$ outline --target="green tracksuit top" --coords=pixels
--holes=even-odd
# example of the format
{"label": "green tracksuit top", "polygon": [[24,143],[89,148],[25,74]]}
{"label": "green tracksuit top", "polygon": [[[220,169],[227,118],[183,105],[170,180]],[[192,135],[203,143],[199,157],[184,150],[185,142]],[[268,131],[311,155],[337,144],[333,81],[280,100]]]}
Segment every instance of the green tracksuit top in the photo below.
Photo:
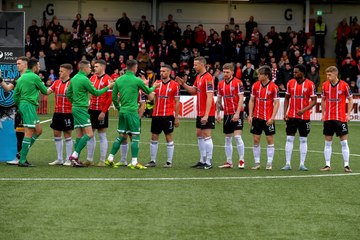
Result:
{"label": "green tracksuit top", "polygon": [[39,89],[42,94],[47,94],[47,89],[46,87],[38,75],[28,69],[21,76],[16,82],[16,85],[14,90],[14,94],[13,96],[15,104],[18,105],[22,102],[24,102],[32,104],[38,107]]}
{"label": "green tracksuit top", "polygon": [[[117,79],[114,85],[112,93],[112,99],[115,107],[122,113],[138,113],[138,101],[139,89],[143,90],[144,94],[149,94],[154,91],[154,87],[149,88],[145,84],[142,79],[136,77],[134,73],[128,70],[125,74]],[[118,93],[120,96],[121,109],[118,100]]]}
{"label": "green tracksuit top", "polygon": [[72,107],[81,107],[88,108],[89,106],[89,97],[88,93],[91,93],[92,95],[99,96],[108,91],[108,87],[106,87],[100,90],[98,90],[94,87],[89,78],[87,78],[86,73],[82,71],[79,71],[70,81],[70,83],[66,93],[66,95],[72,104]]}

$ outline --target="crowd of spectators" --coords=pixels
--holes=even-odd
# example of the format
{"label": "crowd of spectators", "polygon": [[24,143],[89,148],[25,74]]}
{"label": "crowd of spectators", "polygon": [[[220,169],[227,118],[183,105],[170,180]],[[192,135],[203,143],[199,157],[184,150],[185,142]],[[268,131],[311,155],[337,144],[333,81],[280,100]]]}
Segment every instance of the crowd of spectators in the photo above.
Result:
{"label": "crowd of spectators", "polygon": [[[320,81],[319,72],[320,68],[312,39],[302,30],[296,32],[289,26],[285,32],[279,32],[272,25],[267,33],[261,33],[252,15],[246,23],[244,33],[233,17],[220,33],[211,28],[208,33],[204,29],[202,23],[194,27],[189,25],[182,31],[172,15],[168,14],[168,19],[157,29],[147,21],[146,16],[142,16],[138,21],[132,23],[125,12],[116,22],[115,31],[105,24],[99,29],[94,14],[89,13],[87,19],[83,20],[81,15],[77,14],[73,22],[71,31],[62,26],[56,16],[39,27],[35,19],[28,29],[25,42],[26,56],[39,58],[41,66],[41,76],[48,85],[57,78],[60,64],[71,63],[76,70],[79,61],[83,59],[90,60],[93,64],[96,59],[104,59],[107,64],[106,73],[116,79],[124,72],[126,59],[137,59],[139,63],[139,69],[141,73],[154,80],[161,64],[170,64],[173,69],[171,77],[180,76],[185,78],[191,84],[194,80],[195,73],[192,69],[193,59],[198,56],[204,56],[208,61],[207,69],[217,81],[222,79],[221,67],[224,63],[233,62],[235,67],[235,76],[242,80],[247,91],[255,81],[254,69],[263,65],[269,65],[272,69],[272,79],[282,91],[286,91],[286,84],[293,76],[293,65],[302,64],[307,68],[307,76],[319,87]],[[360,27],[355,17],[349,26],[346,19],[340,22],[336,34],[336,49],[337,61],[341,74],[342,79],[348,82],[354,92],[358,92],[360,85]]]}

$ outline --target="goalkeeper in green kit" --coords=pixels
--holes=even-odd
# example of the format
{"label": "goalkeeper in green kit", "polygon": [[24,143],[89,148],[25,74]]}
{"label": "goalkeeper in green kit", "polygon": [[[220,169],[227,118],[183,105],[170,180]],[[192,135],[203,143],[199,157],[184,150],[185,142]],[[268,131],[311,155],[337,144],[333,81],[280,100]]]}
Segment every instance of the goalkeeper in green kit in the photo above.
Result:
{"label": "goalkeeper in green kit", "polygon": [[[25,57],[19,57],[17,61],[17,66],[20,72],[24,72],[21,76],[17,81],[13,97],[15,103],[18,107],[19,112],[22,118],[25,130],[25,134],[24,138],[22,142],[22,147],[20,153],[20,159],[18,165],[20,167],[28,167],[32,166],[26,159],[30,148],[35,142],[35,141],[42,133],[42,127],[40,123],[39,119],[36,113],[36,109],[38,105],[39,89],[42,94],[47,94],[47,89],[38,75],[37,75],[40,69],[40,65],[38,59],[30,59],[30,60]],[[25,71],[26,67],[28,69]]]}
{"label": "goalkeeper in green kit", "polygon": [[89,97],[88,93],[91,93],[92,95],[99,96],[111,89],[114,84],[112,81],[107,87],[97,91],[87,76],[91,72],[90,62],[86,60],[79,61],[79,71],[70,81],[70,83],[66,93],[66,95],[72,104],[72,112],[74,119],[74,128],[76,129],[76,133],[75,150],[69,158],[69,159],[74,167],[85,167],[79,160],[79,155],[81,151],[86,145],[88,140],[94,136],[90,120],[90,116],[88,112],[89,102]]}
{"label": "goalkeeper in green kit", "polygon": [[[116,167],[113,162],[114,156],[119,149],[122,142],[127,139],[130,134],[131,136],[131,152],[132,158],[131,163],[127,166],[133,169],[147,169],[143,165],[139,163],[137,159],[139,150],[140,130],[140,120],[138,114],[138,100],[139,88],[146,94],[149,94],[160,85],[157,83],[150,88],[147,87],[143,80],[134,75],[137,71],[138,65],[136,60],[127,60],[126,64],[127,70],[125,74],[116,80],[112,93],[112,97],[114,105],[119,112],[119,116],[118,131],[119,135],[116,139],[112,147],[111,153],[109,154],[108,158],[105,162],[106,165],[112,167]],[[118,99],[118,95],[120,95],[120,105]]]}

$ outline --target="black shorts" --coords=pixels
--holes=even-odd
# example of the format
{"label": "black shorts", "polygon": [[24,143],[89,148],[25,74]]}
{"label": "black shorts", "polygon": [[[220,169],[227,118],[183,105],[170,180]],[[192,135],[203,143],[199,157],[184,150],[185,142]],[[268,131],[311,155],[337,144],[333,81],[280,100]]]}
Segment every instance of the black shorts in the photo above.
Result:
{"label": "black shorts", "polygon": [[74,122],[73,115],[70,113],[54,113],[50,127],[55,130],[60,131],[66,131],[73,130],[74,128]]}
{"label": "black shorts", "polygon": [[100,110],[93,110],[89,109],[88,112],[90,116],[91,124],[93,129],[97,129],[108,128],[108,112],[105,113],[105,117],[103,121],[100,122],[98,119],[98,117],[102,111]]}
{"label": "black shorts", "polygon": [[299,136],[302,137],[307,137],[310,132],[310,120],[305,120],[297,118],[289,118],[286,122],[286,131],[287,135],[294,136],[296,133],[298,129],[299,132]]}
{"label": "black shorts", "polygon": [[275,121],[272,125],[268,126],[266,124],[266,120],[255,118],[253,118],[252,122],[251,131],[249,131],[253,134],[257,135],[261,135],[262,133],[262,131],[264,131],[266,136],[274,135],[276,132],[275,125]]}
{"label": "black shorts", "polygon": [[240,119],[236,122],[230,120],[233,118],[233,114],[231,115],[224,115],[223,126],[223,133],[225,134],[229,134],[234,133],[234,131],[238,130],[242,130],[243,128],[243,112],[241,112],[239,118]]}
{"label": "black shorts", "polygon": [[23,126],[22,118],[18,110],[15,115],[15,129],[19,127],[20,128],[24,127]]}
{"label": "black shorts", "polygon": [[159,134],[163,131],[165,135],[172,133],[174,130],[174,120],[175,120],[174,116],[154,116],[152,117],[151,126],[151,133],[155,134]]}
{"label": "black shorts", "polygon": [[196,128],[201,129],[215,129],[215,116],[209,116],[208,119],[207,123],[203,125],[202,123],[201,125],[201,118],[203,117],[197,116],[196,121]]}
{"label": "black shorts", "polygon": [[325,121],[323,125],[324,126],[323,130],[323,134],[326,136],[333,136],[335,132],[336,134],[336,136],[340,137],[348,134],[349,133],[348,129],[347,122],[343,122],[334,120],[327,120],[329,121]]}

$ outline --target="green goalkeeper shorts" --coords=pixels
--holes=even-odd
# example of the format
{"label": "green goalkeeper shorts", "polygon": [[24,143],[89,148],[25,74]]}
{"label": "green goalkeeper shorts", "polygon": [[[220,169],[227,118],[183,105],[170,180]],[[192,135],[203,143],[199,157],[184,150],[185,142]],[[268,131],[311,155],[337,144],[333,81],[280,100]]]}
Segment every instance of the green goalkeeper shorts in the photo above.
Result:
{"label": "green goalkeeper shorts", "polygon": [[140,120],[138,114],[139,113],[121,113],[121,111],[119,115],[118,132],[120,133],[131,134],[135,135],[139,135],[140,133]]}
{"label": "green goalkeeper shorts", "polygon": [[74,128],[83,128],[91,126],[91,122],[89,113],[87,108],[81,108],[73,107],[72,110],[72,112],[74,120]]}
{"label": "green goalkeeper shorts", "polygon": [[36,124],[40,124],[40,122],[38,117],[36,113],[36,108],[38,107],[34,105],[29,103],[23,102],[22,101],[19,105],[19,112],[22,118],[23,124],[24,127],[29,128],[35,128]]}

